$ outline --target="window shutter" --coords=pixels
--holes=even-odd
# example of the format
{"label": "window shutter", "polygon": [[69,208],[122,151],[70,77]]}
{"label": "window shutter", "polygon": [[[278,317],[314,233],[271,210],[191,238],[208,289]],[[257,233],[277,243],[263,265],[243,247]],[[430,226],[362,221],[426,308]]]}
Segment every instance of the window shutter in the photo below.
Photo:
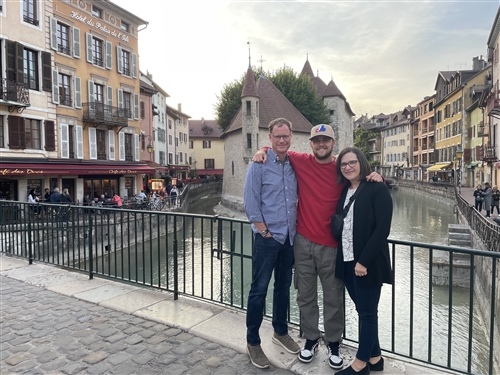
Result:
{"label": "window shutter", "polygon": [[132,74],[133,78],[137,78],[137,55],[134,53],[132,53]]}
{"label": "window shutter", "polygon": [[111,86],[107,86],[107,103],[109,106],[113,106],[113,90]]}
{"label": "window shutter", "polygon": [[77,125],[75,128],[76,132],[76,153],[77,159],[83,159],[83,130],[82,126]]}
{"label": "window shutter", "polygon": [[92,45],[93,43],[92,36],[90,33],[86,33],[86,41],[87,57],[86,55],[87,62],[92,63],[93,63],[93,54]]}
{"label": "window shutter", "polygon": [[10,41],[11,40],[6,40],[6,51],[7,55],[6,62],[6,67],[7,79],[15,82],[17,77],[16,72],[16,56],[17,46],[16,42]]}
{"label": "window shutter", "polygon": [[119,73],[123,73],[122,64],[122,56],[121,49],[118,45],[117,47],[117,70]]}
{"label": "window shutter", "polygon": [[115,160],[115,139],[114,134],[116,133],[112,130],[108,130],[108,136],[109,154],[109,160]]}
{"label": "window shutter", "polygon": [[73,27],[73,57],[78,58],[82,57],[81,56],[80,49],[80,30],[79,28]]}
{"label": "window shutter", "polygon": [[141,119],[144,119],[145,117],[145,104],[142,100],[140,103],[140,113]]}
{"label": "window shutter", "polygon": [[41,52],[42,62],[42,73],[43,91],[50,92],[52,92],[52,76],[51,57],[51,53],[49,52]]}
{"label": "window shutter", "polygon": [[16,74],[17,77],[15,82],[22,83],[24,82],[24,47],[22,44],[16,43]]}
{"label": "window shutter", "polygon": [[88,83],[88,99],[89,103],[93,103],[95,102],[94,87],[94,82],[91,80],[89,80]]}
{"label": "window shutter", "polygon": [[60,157],[63,159],[68,159],[69,157],[69,128],[68,124],[60,124],[61,129],[60,140],[60,146],[61,148],[60,153]]}
{"label": "window shutter", "polygon": [[58,51],[57,34],[56,35],[57,28],[57,21],[55,18],[51,17],[50,18],[50,45],[51,49]]}
{"label": "window shutter", "polygon": [[25,132],[24,123],[21,117],[17,116],[8,116],[9,138],[9,143],[8,145],[10,149],[25,149]]}
{"label": "window shutter", "polygon": [[95,160],[97,160],[97,147],[96,132],[96,128],[92,127],[89,127],[88,131],[89,135],[89,143],[90,159]]}
{"label": "window shutter", "polygon": [[135,161],[139,161],[140,159],[140,138],[139,134],[134,134],[134,157]]}
{"label": "window shutter", "polygon": [[123,108],[123,90],[119,89],[117,89],[118,103],[118,108]]}
{"label": "window shutter", "polygon": [[120,161],[124,161],[125,159],[125,135],[122,131],[118,133],[119,137],[119,159]]}
{"label": "window shutter", "polygon": [[133,116],[134,120],[138,120],[139,118],[139,96],[138,94],[134,94],[134,112]]}
{"label": "window shutter", "polygon": [[58,71],[56,70],[52,70],[52,102],[56,104],[58,104],[60,103],[59,92],[59,85],[58,78],[59,80]]}
{"label": "window shutter", "polygon": [[108,41],[106,41],[106,69],[112,69],[112,43]]}
{"label": "window shutter", "polygon": [[[54,121],[46,120],[45,122],[44,120],[45,134],[45,150],[48,151],[54,151],[56,150],[55,143],[55,123]],[[25,137],[22,138],[25,139]]]}
{"label": "window shutter", "polygon": [[81,85],[81,78],[76,76],[74,78],[75,95],[75,99],[74,104],[75,104],[75,108],[82,108],[82,104]]}
{"label": "window shutter", "polygon": [[472,160],[472,150],[471,148],[468,148],[464,149],[464,155],[463,153],[464,159],[464,163],[470,163]]}

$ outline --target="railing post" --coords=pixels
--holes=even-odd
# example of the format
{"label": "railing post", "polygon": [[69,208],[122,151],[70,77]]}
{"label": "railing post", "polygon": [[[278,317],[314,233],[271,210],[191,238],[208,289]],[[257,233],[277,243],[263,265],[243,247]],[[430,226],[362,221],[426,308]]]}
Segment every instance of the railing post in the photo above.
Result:
{"label": "railing post", "polygon": [[177,229],[177,217],[175,214],[174,219],[174,238],[173,242],[174,252],[174,300],[178,300],[178,250]]}
{"label": "railing post", "polygon": [[89,231],[88,229],[89,244],[88,249],[89,247],[89,280],[93,279],[93,245],[92,241],[93,235],[92,231],[93,227],[93,218],[90,214],[89,221]]}
{"label": "railing post", "polygon": [[[28,213],[28,229],[27,233],[28,237],[28,250],[29,264],[31,265],[33,262],[32,242],[31,238],[32,234],[32,232],[31,219]],[[28,207],[28,211],[30,208],[31,207]]]}

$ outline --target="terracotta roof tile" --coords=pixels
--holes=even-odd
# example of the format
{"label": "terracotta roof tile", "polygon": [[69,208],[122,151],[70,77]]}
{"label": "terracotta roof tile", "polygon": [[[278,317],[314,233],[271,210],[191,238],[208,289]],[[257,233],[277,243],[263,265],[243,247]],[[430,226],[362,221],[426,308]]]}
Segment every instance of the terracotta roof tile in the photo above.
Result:
{"label": "terracotta roof tile", "polygon": [[346,99],[342,93],[338,88],[332,79],[329,83],[328,85],[322,94],[323,97],[331,97],[338,96],[342,98],[343,100],[347,100]]}
{"label": "terracotta roof tile", "polygon": [[[292,122],[292,130],[295,132],[309,133],[313,125],[299,112],[277,88],[266,78],[261,76],[257,81],[256,86],[256,91],[257,95],[260,99],[259,104],[259,128],[267,128],[270,122],[274,119],[281,117],[285,118]],[[223,135],[224,135],[242,128],[242,108],[240,108]]]}
{"label": "terracotta roof tile", "polygon": [[203,119],[199,120],[189,120],[189,138],[202,138],[206,139],[213,138],[220,138],[222,132],[219,128],[216,120],[206,120]]}

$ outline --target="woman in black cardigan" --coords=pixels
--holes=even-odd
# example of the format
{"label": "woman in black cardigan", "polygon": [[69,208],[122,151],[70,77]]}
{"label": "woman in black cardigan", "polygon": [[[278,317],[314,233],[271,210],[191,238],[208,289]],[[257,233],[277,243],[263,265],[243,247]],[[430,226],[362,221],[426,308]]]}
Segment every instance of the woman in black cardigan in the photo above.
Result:
{"label": "woman in black cardigan", "polygon": [[354,361],[349,367],[337,373],[342,375],[355,374],[368,374],[372,371],[383,371],[384,363],[381,353],[378,336],[378,319],[377,310],[383,283],[392,284],[393,274],[391,268],[388,243],[387,239],[390,232],[392,216],[392,199],[386,185],[379,183],[365,183],[365,178],[372,172],[365,155],[358,149],[351,146],[342,150],[337,159],[337,174],[339,178],[339,183],[347,185],[343,192],[338,205],[337,213],[341,213],[355,192],[359,191],[344,220],[344,227],[337,254],[336,277],[343,280],[350,296],[355,304],[358,313],[360,329],[358,350]]}

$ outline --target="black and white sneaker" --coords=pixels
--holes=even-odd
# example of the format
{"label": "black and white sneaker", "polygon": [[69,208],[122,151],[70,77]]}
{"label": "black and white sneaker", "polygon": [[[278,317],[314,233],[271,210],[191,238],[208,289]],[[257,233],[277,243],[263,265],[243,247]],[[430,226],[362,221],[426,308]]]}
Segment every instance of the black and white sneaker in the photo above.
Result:
{"label": "black and white sneaker", "polygon": [[307,339],[304,347],[300,352],[298,355],[298,358],[301,362],[308,363],[312,361],[319,345],[319,339],[313,340],[309,340]]}
{"label": "black and white sneaker", "polygon": [[339,343],[337,342],[333,342],[328,344],[328,348],[329,366],[334,369],[341,369],[343,366],[343,358],[339,351]]}

